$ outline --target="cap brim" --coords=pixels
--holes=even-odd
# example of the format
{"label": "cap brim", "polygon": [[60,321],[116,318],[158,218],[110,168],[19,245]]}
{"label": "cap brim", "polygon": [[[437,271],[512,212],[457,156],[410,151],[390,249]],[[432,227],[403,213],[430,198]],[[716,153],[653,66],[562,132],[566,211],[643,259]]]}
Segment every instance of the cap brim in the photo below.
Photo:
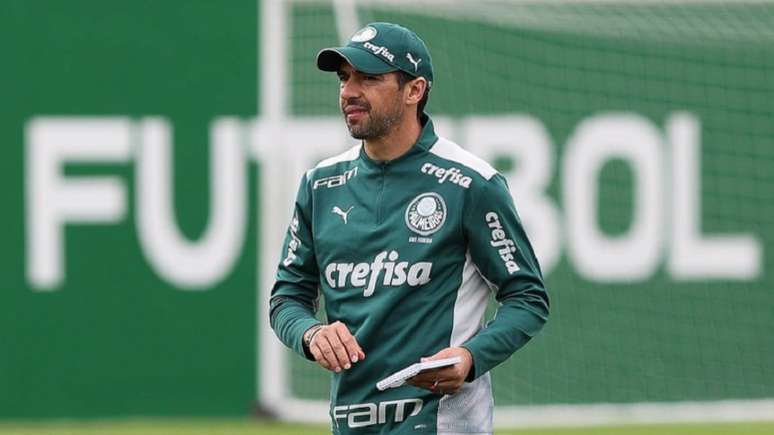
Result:
{"label": "cap brim", "polygon": [[344,47],[322,49],[317,56],[317,65],[320,70],[334,72],[338,70],[344,60],[351,65],[358,71],[370,74],[382,74],[398,70],[398,68],[378,58],[378,57],[367,51],[354,47],[344,46]]}

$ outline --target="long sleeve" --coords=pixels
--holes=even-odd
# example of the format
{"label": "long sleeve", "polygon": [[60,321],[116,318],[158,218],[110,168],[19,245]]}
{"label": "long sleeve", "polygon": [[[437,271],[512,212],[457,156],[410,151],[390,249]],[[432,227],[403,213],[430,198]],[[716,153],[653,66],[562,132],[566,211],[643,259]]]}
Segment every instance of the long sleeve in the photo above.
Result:
{"label": "long sleeve", "polygon": [[463,345],[473,356],[475,372],[470,378],[477,378],[505,360],[538,333],[548,319],[549,301],[538,262],[520,221],[506,183],[500,174],[496,174],[475,193],[473,204],[466,212],[463,225],[472,259],[481,274],[496,291],[496,299],[499,304],[495,318]]}
{"label": "long sleeve", "polygon": [[315,318],[319,292],[319,274],[316,261],[312,231],[312,200],[306,175],[301,181],[295,204],[294,213],[283,245],[275,283],[271,291],[270,308],[270,318],[271,326],[281,341],[287,346],[306,358],[311,358],[304,351],[302,343],[302,335],[309,328],[321,322]]}

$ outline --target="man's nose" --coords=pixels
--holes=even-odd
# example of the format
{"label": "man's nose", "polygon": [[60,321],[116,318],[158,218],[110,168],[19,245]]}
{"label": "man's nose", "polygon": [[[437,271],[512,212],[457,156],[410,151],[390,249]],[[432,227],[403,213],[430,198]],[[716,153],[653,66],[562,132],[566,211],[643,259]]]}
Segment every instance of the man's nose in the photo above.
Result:
{"label": "man's nose", "polygon": [[349,79],[350,80],[343,81],[341,85],[340,94],[341,98],[345,100],[353,98],[359,97],[361,90],[359,84],[355,80]]}

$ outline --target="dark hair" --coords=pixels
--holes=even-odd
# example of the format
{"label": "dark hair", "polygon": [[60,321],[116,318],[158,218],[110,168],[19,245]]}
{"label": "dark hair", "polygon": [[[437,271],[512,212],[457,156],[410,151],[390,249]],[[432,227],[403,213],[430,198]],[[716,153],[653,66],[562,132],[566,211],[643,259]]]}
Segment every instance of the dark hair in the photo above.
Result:
{"label": "dark hair", "polygon": [[[398,79],[399,89],[403,89],[404,86],[409,82],[417,78],[417,77],[403,71],[398,71]],[[423,112],[429,98],[429,87],[426,87],[422,98],[418,104],[417,109],[417,119],[419,120]]]}

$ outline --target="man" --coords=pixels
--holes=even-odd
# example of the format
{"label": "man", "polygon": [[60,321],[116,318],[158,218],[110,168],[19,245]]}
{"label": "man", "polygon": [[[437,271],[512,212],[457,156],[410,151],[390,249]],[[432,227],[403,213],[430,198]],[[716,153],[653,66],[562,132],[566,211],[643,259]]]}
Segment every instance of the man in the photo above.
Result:
{"label": "man", "polygon": [[[356,33],[345,47],[324,49],[317,56],[318,69],[337,72],[340,82],[340,104],[349,132],[363,143],[316,166],[302,178],[271,299],[271,324],[280,339],[293,350],[332,372],[331,417],[333,434],[491,434],[493,403],[489,370],[509,357],[539,331],[547,319],[549,304],[539,266],[516,212],[504,178],[487,163],[435,134],[432,121],[423,111],[434,79],[431,59],[425,43],[409,29],[390,23],[372,23]],[[422,358],[432,360],[457,356],[461,363],[419,374],[402,387],[379,391],[376,382]],[[490,290],[500,304],[495,320],[480,328]],[[324,296],[328,324],[322,324],[314,315],[320,290]]]}

